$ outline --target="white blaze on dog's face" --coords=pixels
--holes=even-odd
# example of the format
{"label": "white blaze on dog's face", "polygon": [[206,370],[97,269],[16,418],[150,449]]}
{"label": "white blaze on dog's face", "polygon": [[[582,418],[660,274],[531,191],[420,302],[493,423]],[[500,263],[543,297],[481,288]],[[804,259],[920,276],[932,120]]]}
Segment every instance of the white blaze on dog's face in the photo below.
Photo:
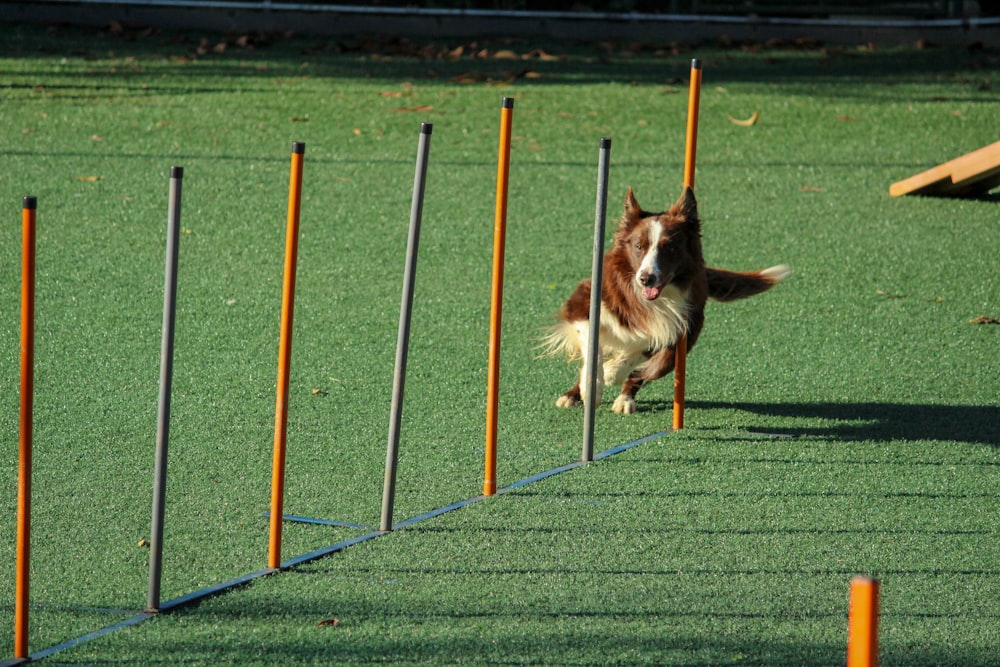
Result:
{"label": "white blaze on dog's face", "polygon": [[645,220],[639,231],[645,233],[645,240],[642,233],[637,241],[636,249],[644,253],[636,273],[636,280],[639,284],[643,295],[647,300],[654,300],[660,295],[664,282],[659,260],[660,243],[664,230],[663,226],[658,219],[653,218]]}

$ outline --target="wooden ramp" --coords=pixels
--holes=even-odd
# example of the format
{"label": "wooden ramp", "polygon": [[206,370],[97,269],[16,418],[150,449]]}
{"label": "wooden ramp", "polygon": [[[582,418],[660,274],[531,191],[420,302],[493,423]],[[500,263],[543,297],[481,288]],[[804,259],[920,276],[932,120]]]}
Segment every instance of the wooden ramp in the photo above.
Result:
{"label": "wooden ramp", "polygon": [[986,194],[992,189],[1000,186],[1000,141],[944,163],[904,180],[892,184],[889,189],[890,196],[898,196],[909,194],[960,197],[972,197]]}

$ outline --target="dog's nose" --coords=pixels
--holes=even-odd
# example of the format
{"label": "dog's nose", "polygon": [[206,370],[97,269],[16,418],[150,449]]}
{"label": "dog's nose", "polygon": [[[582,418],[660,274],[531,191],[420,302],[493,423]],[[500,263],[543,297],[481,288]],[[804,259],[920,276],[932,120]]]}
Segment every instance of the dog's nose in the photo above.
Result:
{"label": "dog's nose", "polygon": [[645,270],[642,270],[638,275],[638,277],[640,284],[647,287],[653,285],[655,282],[655,275]]}

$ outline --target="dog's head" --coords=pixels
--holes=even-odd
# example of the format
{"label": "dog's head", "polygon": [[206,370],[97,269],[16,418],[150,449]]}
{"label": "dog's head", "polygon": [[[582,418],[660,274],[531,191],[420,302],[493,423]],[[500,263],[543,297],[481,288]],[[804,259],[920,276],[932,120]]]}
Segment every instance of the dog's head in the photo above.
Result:
{"label": "dog's head", "polygon": [[692,189],[686,186],[680,198],[668,211],[657,213],[645,212],[637,201],[630,186],[626,194],[624,213],[614,238],[617,251],[626,255],[633,272],[635,286],[645,300],[653,301],[658,298],[664,287],[671,284],[682,287],[688,283],[702,261],[700,234],[700,225],[695,198]]}

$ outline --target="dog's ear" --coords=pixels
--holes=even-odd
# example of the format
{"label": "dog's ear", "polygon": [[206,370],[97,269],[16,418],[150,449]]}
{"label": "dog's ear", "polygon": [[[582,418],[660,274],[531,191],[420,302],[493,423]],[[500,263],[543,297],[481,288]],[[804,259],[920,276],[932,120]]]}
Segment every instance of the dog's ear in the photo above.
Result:
{"label": "dog's ear", "polygon": [[627,190],[624,202],[624,213],[620,223],[620,229],[626,229],[632,227],[645,215],[641,208],[634,195],[631,185]]}
{"label": "dog's ear", "polygon": [[693,190],[690,186],[685,186],[684,190],[679,198],[671,209],[671,213],[690,221],[697,221],[698,217],[697,202]]}
{"label": "dog's ear", "polygon": [[625,207],[625,214],[637,217],[641,217],[641,208],[636,199],[633,190],[631,186],[628,186],[624,201]]}

